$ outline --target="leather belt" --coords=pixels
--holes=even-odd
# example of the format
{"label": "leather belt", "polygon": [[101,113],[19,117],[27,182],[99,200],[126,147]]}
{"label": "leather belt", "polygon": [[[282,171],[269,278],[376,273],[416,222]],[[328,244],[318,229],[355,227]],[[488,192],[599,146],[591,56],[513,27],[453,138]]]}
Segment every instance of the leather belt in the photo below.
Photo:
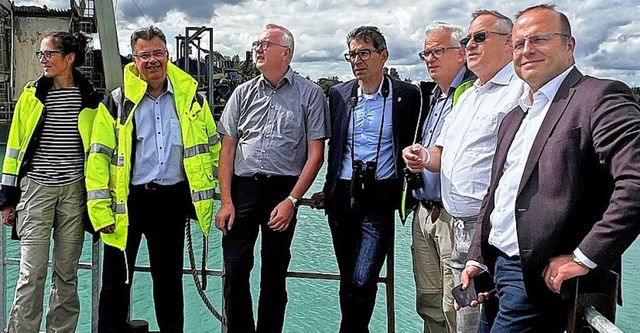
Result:
{"label": "leather belt", "polygon": [[164,190],[174,190],[181,187],[188,186],[186,181],[182,181],[175,184],[169,185],[162,185],[152,182],[144,184],[138,185],[132,185],[131,188],[134,189],[151,192],[159,191]]}

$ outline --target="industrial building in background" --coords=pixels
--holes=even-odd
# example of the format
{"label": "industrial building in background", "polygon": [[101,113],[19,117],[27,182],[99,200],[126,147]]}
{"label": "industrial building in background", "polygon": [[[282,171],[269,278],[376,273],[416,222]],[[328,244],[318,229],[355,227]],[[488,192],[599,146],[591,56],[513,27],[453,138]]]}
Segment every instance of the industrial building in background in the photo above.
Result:
{"label": "industrial building in background", "polygon": [[[70,0],[68,9],[54,9],[43,6],[15,6],[10,0],[0,0],[0,146],[5,144],[16,101],[28,81],[38,78],[43,73],[33,54],[38,50],[42,34],[48,30],[66,30],[72,32],[82,31],[96,37],[97,27],[95,0]],[[190,73],[200,83],[199,92],[207,98],[217,120],[228,98],[237,85],[253,77],[258,73],[252,61],[251,52],[247,52],[241,61],[240,56],[227,57],[213,50],[211,28],[199,27],[185,27],[185,36],[176,36],[176,54],[172,61],[181,68]],[[79,68],[87,78],[91,78],[97,90],[104,93],[106,87],[101,50],[89,48],[91,52],[87,56],[84,64]],[[131,61],[131,57],[120,56],[123,65]],[[201,47],[203,36],[208,47]]]}

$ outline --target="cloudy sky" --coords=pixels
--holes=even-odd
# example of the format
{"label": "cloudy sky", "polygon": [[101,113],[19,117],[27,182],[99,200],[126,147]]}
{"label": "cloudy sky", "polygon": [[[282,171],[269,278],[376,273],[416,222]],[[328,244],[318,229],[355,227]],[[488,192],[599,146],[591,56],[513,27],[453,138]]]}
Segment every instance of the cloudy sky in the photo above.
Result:
{"label": "cloudy sky", "polygon": [[[125,54],[131,53],[128,38],[133,30],[141,26],[152,24],[159,26],[167,35],[171,54],[175,57],[175,35],[184,35],[186,26],[206,26],[214,28],[214,49],[226,55],[240,54],[241,59],[267,23],[275,23],[288,27],[296,38],[296,48],[292,67],[302,75],[315,79],[335,75],[344,80],[352,78],[350,68],[341,55],[346,51],[345,36],[351,29],[361,25],[377,25],[385,35],[391,56],[386,66],[396,68],[401,76],[417,80],[428,78],[424,65],[416,55],[422,48],[425,26],[434,21],[444,21],[461,25],[466,29],[470,20],[470,13],[479,8],[496,9],[510,17],[527,6],[538,4],[540,0],[474,0],[349,0],[220,0],[216,1],[198,0],[113,0],[119,36],[120,53]],[[618,79],[632,86],[640,86],[640,0],[557,0],[558,9],[569,16],[577,42],[576,57],[577,65],[585,74]],[[50,8],[68,8],[70,0],[15,0],[16,5],[46,5]]]}

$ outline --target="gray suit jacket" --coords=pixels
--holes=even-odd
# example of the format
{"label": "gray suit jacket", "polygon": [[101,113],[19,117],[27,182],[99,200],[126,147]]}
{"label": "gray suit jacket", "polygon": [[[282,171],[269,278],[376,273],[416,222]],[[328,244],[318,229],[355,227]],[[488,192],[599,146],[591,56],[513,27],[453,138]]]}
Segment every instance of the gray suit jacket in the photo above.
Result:
{"label": "gray suit jacket", "polygon": [[[544,284],[542,272],[549,259],[558,255],[571,253],[577,247],[599,267],[595,271],[619,267],[621,255],[632,243],[640,232],[640,109],[630,89],[624,83],[584,76],[574,68],[562,83],[538,132],[527,160],[516,198],[516,217],[517,233],[525,285],[528,295],[535,298],[551,295]],[[493,267],[496,256],[495,249],[488,244],[490,228],[490,215],[494,208],[494,195],[503,171],[508,150],[525,115],[518,106],[504,118],[498,133],[498,144],[493,163],[491,184],[481,209],[480,220],[468,257]]]}

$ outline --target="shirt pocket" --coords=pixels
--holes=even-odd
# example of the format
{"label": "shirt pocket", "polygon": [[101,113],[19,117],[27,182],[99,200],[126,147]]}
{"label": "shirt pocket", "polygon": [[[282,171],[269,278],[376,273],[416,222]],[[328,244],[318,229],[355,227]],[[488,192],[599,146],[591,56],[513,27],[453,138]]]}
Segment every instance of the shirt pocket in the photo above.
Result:
{"label": "shirt pocket", "polygon": [[184,146],[183,145],[181,131],[180,124],[178,120],[171,119],[170,122],[170,141],[172,145]]}

